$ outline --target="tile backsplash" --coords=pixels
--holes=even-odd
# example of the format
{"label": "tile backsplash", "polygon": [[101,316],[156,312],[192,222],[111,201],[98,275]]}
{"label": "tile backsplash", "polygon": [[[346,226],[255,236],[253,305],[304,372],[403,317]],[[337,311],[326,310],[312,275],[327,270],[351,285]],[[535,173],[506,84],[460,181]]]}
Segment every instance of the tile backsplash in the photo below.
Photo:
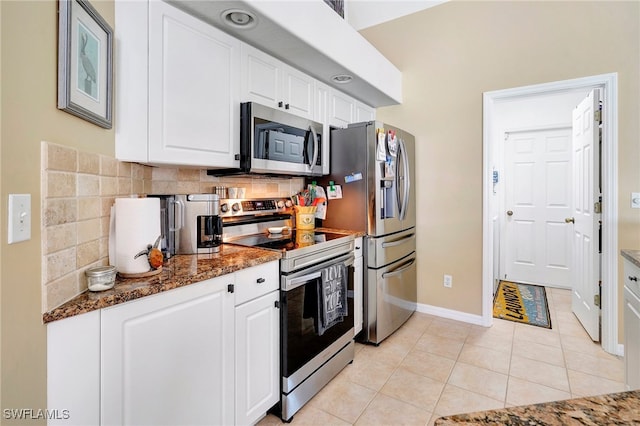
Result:
{"label": "tile backsplash", "polygon": [[215,186],[242,187],[246,188],[246,197],[269,197],[288,196],[300,190],[304,183],[303,178],[254,177],[250,176],[217,177],[208,176],[205,170],[147,166],[135,163],[121,162],[112,157],[82,152],[74,148],[43,141],[41,150],[42,284],[42,309],[45,313],[87,290],[85,271],[90,267],[108,264],[108,244],[110,209],[116,197],[126,197],[136,194],[165,194],[212,193]]}

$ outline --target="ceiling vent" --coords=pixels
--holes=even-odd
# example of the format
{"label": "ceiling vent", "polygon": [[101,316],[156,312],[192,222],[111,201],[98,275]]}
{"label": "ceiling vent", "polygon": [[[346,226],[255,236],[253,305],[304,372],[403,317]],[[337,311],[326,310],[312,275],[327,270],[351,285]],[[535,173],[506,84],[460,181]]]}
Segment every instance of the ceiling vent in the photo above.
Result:
{"label": "ceiling vent", "polygon": [[257,24],[257,20],[256,16],[252,13],[245,10],[239,9],[229,9],[222,12],[221,15],[222,21],[227,25],[234,28],[239,29],[247,29],[255,27]]}

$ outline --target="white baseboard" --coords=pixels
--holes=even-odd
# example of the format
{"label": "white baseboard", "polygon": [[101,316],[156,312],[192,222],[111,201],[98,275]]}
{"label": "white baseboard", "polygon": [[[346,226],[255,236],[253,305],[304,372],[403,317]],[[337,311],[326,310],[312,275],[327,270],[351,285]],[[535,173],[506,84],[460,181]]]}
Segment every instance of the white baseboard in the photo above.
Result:
{"label": "white baseboard", "polygon": [[487,327],[491,326],[492,321],[487,324],[484,323],[482,315],[476,315],[444,308],[425,304],[417,303],[417,312],[419,312],[436,316],[454,320],[472,324]]}

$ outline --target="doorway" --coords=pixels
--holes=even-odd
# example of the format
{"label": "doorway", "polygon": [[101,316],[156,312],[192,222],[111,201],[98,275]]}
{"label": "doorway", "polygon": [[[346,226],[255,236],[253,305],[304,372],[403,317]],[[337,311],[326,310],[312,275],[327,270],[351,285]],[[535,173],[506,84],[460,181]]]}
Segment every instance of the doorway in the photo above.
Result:
{"label": "doorway", "polygon": [[[492,322],[492,305],[494,284],[499,278],[496,257],[500,256],[500,232],[501,217],[506,211],[500,191],[504,191],[500,178],[504,165],[504,142],[505,126],[500,124],[500,120],[508,119],[503,112],[505,105],[510,103],[508,110],[513,111],[512,105],[525,104],[545,99],[557,100],[575,98],[574,107],[591,89],[600,88],[602,92],[604,105],[602,112],[605,125],[602,130],[602,191],[604,195],[602,202],[602,330],[601,339],[603,350],[619,355],[623,353],[617,342],[618,333],[617,272],[617,91],[617,73],[596,76],[496,91],[484,93],[483,102],[483,286],[483,324],[489,326]],[[548,102],[548,107],[541,114],[552,113],[558,102]],[[558,127],[572,126],[563,119],[557,123]],[[540,114],[530,114],[529,119]],[[524,130],[516,127],[510,131]]]}

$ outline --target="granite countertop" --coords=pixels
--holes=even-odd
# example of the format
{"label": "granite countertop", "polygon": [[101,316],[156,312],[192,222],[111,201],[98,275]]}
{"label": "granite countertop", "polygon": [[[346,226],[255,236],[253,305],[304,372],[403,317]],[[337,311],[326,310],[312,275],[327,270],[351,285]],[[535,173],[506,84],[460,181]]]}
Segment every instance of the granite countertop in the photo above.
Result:
{"label": "granite countertop", "polygon": [[223,244],[219,253],[213,254],[183,255],[177,255],[165,262],[159,274],[143,278],[121,278],[118,274],[115,286],[109,290],[98,292],[87,291],[58,307],[43,314],[43,322],[47,323],[115,305],[146,296],[158,293],[231,273],[245,268],[280,259],[282,255],[277,251]]}
{"label": "granite countertop", "polygon": [[623,425],[640,424],[640,390],[632,391],[537,404],[442,417],[435,420],[434,426],[465,425],[526,425],[530,426],[545,425],[551,426],[578,425]]}
{"label": "granite countertop", "polygon": [[628,260],[634,264],[635,266],[640,267],[640,250],[636,250],[624,249],[621,252],[622,257]]}

